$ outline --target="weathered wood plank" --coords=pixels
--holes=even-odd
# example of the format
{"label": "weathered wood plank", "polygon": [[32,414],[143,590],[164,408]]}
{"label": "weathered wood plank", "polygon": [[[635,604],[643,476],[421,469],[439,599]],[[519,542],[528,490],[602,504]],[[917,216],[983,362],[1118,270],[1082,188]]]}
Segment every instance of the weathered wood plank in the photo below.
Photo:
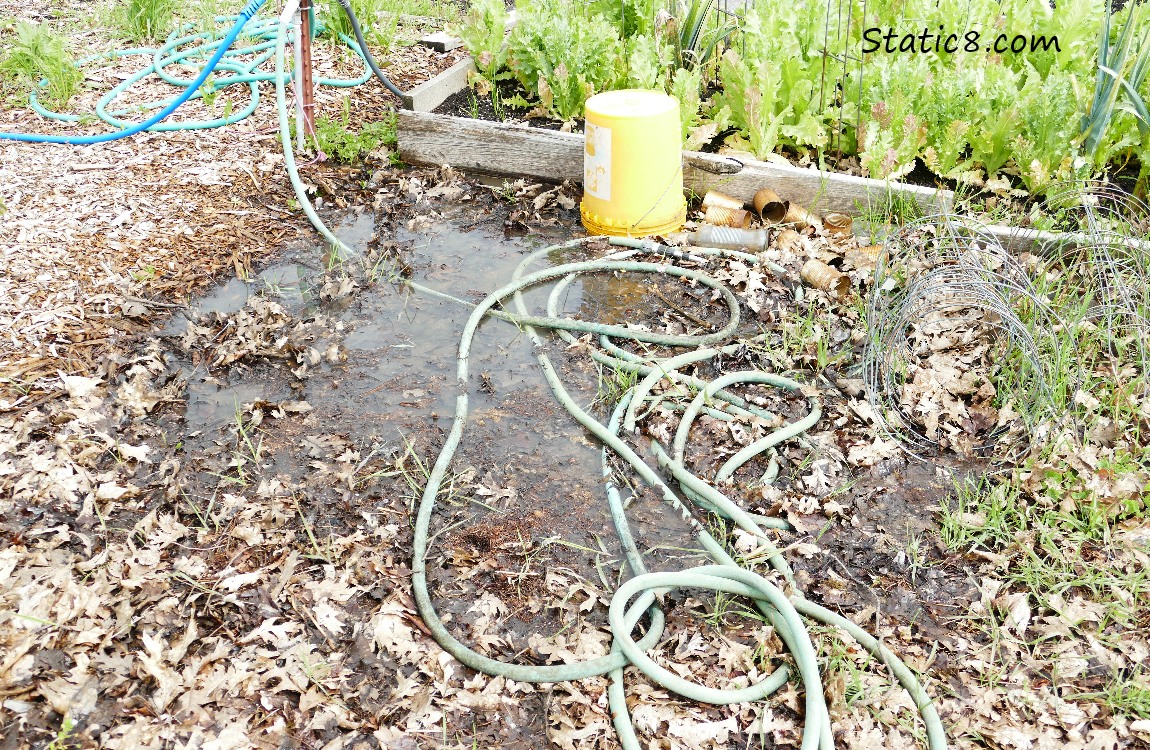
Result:
{"label": "weathered wood plank", "polygon": [[[463,169],[557,181],[583,179],[583,136],[448,116],[403,113],[398,125],[400,158],[414,164],[449,164]],[[917,201],[924,212],[934,212],[948,206],[954,195],[946,191],[799,168],[791,166],[694,152],[684,153],[684,186],[700,195],[711,189],[721,190],[748,202],[761,187],[772,187],[782,198],[798,202],[815,211],[843,211],[857,214],[860,207],[883,206],[893,193]]]}
{"label": "weathered wood plank", "polygon": [[[738,159],[715,154],[687,152],[685,156],[684,187],[700,196],[709,190],[719,190],[747,202],[763,187],[770,187],[783,198],[797,203],[817,212],[838,211],[855,214],[862,209],[886,205],[893,195],[917,202],[924,213],[935,213],[948,207],[953,200],[953,193],[932,188],[826,172],[770,162]],[[730,175],[722,172],[731,168],[733,162],[743,164],[742,168]]]}
{"label": "weathered wood plank", "polygon": [[405,93],[403,100],[404,108],[410,110],[421,112],[429,112],[437,107],[446,99],[466,86],[468,73],[476,69],[474,62],[471,57],[467,57],[428,81],[418,85]]}
{"label": "weathered wood plank", "polygon": [[499,123],[423,113],[399,111],[397,124],[399,157],[410,164],[444,165],[491,174],[502,174],[550,181],[583,180],[583,135],[531,128],[518,128]]}
{"label": "weathered wood plank", "polygon": [[[411,164],[448,165],[467,170],[549,181],[583,181],[583,135],[402,110],[398,114],[398,146],[401,159]],[[866,207],[885,207],[893,194],[916,200],[925,215],[946,210],[952,205],[953,192],[899,183],[893,183],[751,160],[735,160],[725,156],[693,152],[684,152],[684,186],[700,195],[711,189],[718,189],[749,202],[758,188],[771,187],[783,198],[801,203],[816,212],[839,211],[855,214]],[[1059,234],[1001,226],[987,226],[986,231],[999,240],[1006,249],[1019,253],[1059,238]]]}

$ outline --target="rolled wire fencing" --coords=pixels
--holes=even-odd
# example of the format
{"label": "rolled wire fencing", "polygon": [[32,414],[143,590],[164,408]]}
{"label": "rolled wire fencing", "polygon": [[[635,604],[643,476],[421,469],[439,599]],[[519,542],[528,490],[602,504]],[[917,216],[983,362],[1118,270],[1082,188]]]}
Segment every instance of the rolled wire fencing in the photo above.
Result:
{"label": "rolled wire fencing", "polygon": [[[1058,185],[1041,204],[1049,228],[1031,254],[1016,255],[1005,249],[1016,243],[993,235],[975,220],[944,213],[909,223],[884,241],[878,260],[868,303],[868,335],[863,368],[868,400],[880,429],[914,456],[925,457],[946,449],[1016,459],[1055,433],[1082,438],[1094,389],[1121,387],[1146,395],[1150,351],[1150,206],[1108,183],[1078,182]],[[975,383],[992,407],[982,408],[982,425],[966,411],[978,412],[969,395]],[[956,396],[948,377],[964,386]]]}

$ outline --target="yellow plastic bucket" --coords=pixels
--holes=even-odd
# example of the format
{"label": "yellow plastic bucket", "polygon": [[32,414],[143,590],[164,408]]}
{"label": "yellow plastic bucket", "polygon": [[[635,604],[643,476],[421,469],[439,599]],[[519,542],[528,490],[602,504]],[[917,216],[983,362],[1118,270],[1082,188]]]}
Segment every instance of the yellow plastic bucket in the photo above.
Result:
{"label": "yellow plastic bucket", "polygon": [[580,206],[583,225],[591,234],[640,237],[671,232],[681,228],[687,218],[683,187],[679,106],[676,99],[661,92],[644,90],[616,90],[595,95],[586,102],[584,196]]}

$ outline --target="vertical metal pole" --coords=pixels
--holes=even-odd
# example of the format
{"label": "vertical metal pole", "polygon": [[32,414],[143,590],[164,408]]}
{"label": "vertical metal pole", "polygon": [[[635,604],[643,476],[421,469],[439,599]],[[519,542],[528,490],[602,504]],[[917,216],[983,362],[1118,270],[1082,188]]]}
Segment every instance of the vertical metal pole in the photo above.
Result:
{"label": "vertical metal pole", "polygon": [[[861,153],[862,149],[861,125],[863,115],[862,110],[863,80],[865,61],[865,57],[860,48],[859,63],[859,74],[858,101],[856,109],[856,153]],[[866,28],[867,0],[863,0],[862,7],[862,17],[860,23],[860,28]]]}
{"label": "vertical metal pole", "polygon": [[314,112],[314,98],[312,72],[311,45],[311,14],[312,0],[301,0],[300,7],[301,25],[301,47],[302,67],[300,71],[300,75],[302,86],[302,101],[304,128],[307,135],[315,137]]}
{"label": "vertical metal pole", "polygon": [[850,33],[853,10],[853,3],[847,3],[845,31],[843,27],[843,1],[839,0],[838,14],[839,32],[843,41],[842,52],[843,73],[839,87],[840,91],[840,97],[839,115],[837,123],[837,158],[842,160],[842,145],[844,130],[843,116],[846,99],[847,78],[849,62],[853,56],[850,50]]}
{"label": "vertical metal pole", "polygon": [[293,85],[295,96],[296,120],[296,149],[302,152],[305,147],[304,120],[302,73],[303,68],[302,45],[302,14],[297,6],[295,17],[293,43]]}

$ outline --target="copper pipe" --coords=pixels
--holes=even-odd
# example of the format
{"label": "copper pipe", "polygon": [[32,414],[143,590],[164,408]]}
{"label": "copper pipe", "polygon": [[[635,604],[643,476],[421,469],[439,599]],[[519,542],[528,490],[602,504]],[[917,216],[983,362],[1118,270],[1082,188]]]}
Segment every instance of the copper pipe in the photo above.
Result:
{"label": "copper pipe", "polygon": [[303,96],[302,106],[304,123],[304,133],[316,139],[314,107],[315,109],[312,68],[311,43],[312,39],[311,16],[312,0],[300,0],[302,69],[299,73],[301,77]]}

